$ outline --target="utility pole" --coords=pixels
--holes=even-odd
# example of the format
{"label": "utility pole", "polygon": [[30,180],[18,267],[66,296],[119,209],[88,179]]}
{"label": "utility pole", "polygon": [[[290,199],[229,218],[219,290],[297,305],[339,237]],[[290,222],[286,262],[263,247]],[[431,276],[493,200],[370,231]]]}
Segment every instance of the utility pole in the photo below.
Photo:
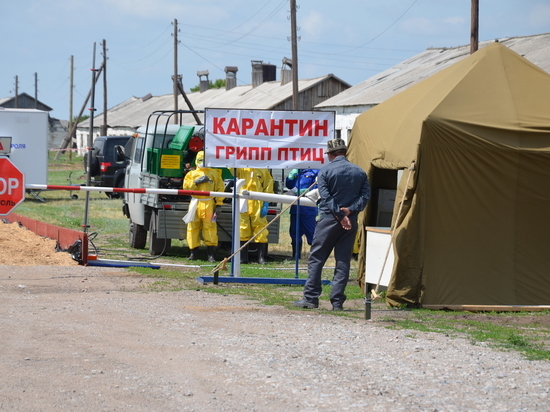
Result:
{"label": "utility pole", "polygon": [[[77,120],[72,124],[72,128],[70,129],[68,134],[65,138],[60,147],[61,150],[56,153],[55,160],[59,160],[58,159],[63,150],[67,148],[72,137],[74,133],[75,135],[77,124],[78,126],[78,121],[82,116],[84,112],[86,106],[91,96],[92,90],[90,90],[87,96],[79,113],[76,117]],[[99,80],[103,67],[102,66],[98,69],[92,71],[96,72],[95,77],[95,83]],[[94,67],[95,65],[95,42],[94,44]]]}
{"label": "utility pole", "polygon": [[478,50],[478,46],[479,18],[479,0],[471,0],[471,33],[470,50],[470,54],[474,53]]}
{"label": "utility pole", "polygon": [[296,0],[290,0],[291,24],[291,35],[292,57],[292,78],[293,88],[292,86],[293,94],[292,102],[293,104],[293,110],[299,110],[298,93],[298,59],[297,42],[296,7]]}
{"label": "utility pole", "polygon": [[16,74],[15,79],[15,96],[14,107],[16,108],[20,107],[18,105],[18,77]]}
{"label": "utility pole", "polygon": [[35,81],[35,97],[34,108],[37,109],[38,95],[38,83],[37,74],[35,71],[34,75]]}
{"label": "utility pole", "polygon": [[[72,54],[70,57],[70,83],[69,106],[69,113],[68,130],[70,131],[72,130],[73,114],[73,98],[74,66],[74,57]],[[69,136],[70,141],[72,141],[72,135]],[[71,158],[71,151],[69,151],[69,158]],[[69,148],[71,148],[69,143]]]}
{"label": "utility pole", "polygon": [[[73,55],[71,55],[70,58],[70,83],[69,106],[69,114],[68,127],[69,133],[72,129],[73,111],[73,74],[74,68]],[[68,136],[69,140],[68,146],[70,150],[71,149],[72,149],[72,135]],[[72,159],[72,152],[73,151],[69,150],[69,159]]]}
{"label": "utility pole", "polygon": [[103,123],[100,129],[100,135],[105,136],[107,135],[107,129],[108,125],[107,118],[107,63],[107,59],[106,52],[107,50],[106,45],[106,41],[104,38],[103,43],[103,67],[102,65],[103,71]]}
{"label": "utility pole", "polygon": [[[174,110],[178,111],[178,69],[177,60],[178,56],[177,54],[178,40],[178,36],[177,19],[174,19],[174,35],[173,33],[174,41],[174,63],[173,86],[174,106]],[[174,116],[174,123],[178,125],[178,116]]]}

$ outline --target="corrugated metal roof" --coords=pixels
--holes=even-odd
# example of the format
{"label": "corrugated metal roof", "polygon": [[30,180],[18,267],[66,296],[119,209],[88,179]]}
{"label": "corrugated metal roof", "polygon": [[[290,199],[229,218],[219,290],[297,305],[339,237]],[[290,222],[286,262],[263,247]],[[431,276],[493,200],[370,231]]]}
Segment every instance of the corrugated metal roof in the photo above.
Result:
{"label": "corrugated metal roof", "polygon": [[[47,111],[52,111],[53,109],[39,100],[35,102],[35,98],[24,92],[19,94],[18,95],[18,108],[23,109],[34,109],[36,104],[38,110]],[[15,108],[15,95],[10,97],[2,98],[0,100],[0,107],[11,108]]]}
{"label": "corrugated metal roof", "polygon": [[[273,81],[264,83],[254,88],[250,85],[237,86],[230,90],[222,89],[210,89],[202,93],[198,92],[188,93],[187,96],[195,110],[202,110],[206,108],[224,108],[268,110],[276,106],[282,102],[292,97],[292,82],[282,85],[280,81]],[[111,126],[136,128],[145,125],[147,119],[152,112],[159,110],[173,110],[174,104],[174,97],[172,93],[167,95],[140,98],[133,97],[109,109],[107,113],[107,123]],[[331,77],[347,84],[331,74],[315,78],[299,80],[299,91],[302,92]],[[185,124],[194,124],[195,120],[191,114],[184,114],[181,121]],[[178,109],[183,110],[188,110],[188,106],[180,95],[178,101]],[[100,114],[95,116],[94,125],[98,125],[102,123],[104,115]],[[79,129],[89,127],[89,121],[87,120],[79,124]]]}
{"label": "corrugated metal roof", "polygon": [[[470,52],[470,45],[451,48],[431,48],[376,75],[362,82],[315,106],[316,109],[346,106],[353,106],[376,105],[443,69],[468,56]],[[503,44],[524,57],[550,74],[550,33],[536,35],[498,39]],[[479,48],[485,47],[496,40],[480,42]]]}

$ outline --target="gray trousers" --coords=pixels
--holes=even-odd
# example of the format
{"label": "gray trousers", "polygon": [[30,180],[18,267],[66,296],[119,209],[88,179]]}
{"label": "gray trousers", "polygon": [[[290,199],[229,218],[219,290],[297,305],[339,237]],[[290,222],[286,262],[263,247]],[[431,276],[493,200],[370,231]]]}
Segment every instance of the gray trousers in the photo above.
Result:
{"label": "gray trousers", "polygon": [[317,304],[322,291],[321,278],[323,266],[333,250],[336,263],[332,283],[330,298],[332,304],[342,305],[346,299],[345,291],[349,278],[350,264],[355,238],[357,231],[357,216],[353,215],[349,217],[352,224],[352,229],[348,230],[343,229],[340,223],[334,217],[327,217],[323,218],[318,222],[316,227],[308,261],[308,276],[304,288],[304,299]]}

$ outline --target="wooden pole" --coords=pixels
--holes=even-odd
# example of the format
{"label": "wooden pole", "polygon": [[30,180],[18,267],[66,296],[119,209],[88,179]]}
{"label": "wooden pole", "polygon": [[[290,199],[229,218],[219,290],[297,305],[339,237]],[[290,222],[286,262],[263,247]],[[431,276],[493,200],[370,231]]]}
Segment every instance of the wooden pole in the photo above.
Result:
{"label": "wooden pole", "polygon": [[[191,102],[187,96],[183,88],[182,84],[178,80],[178,88],[188,106],[191,111],[195,110]],[[197,113],[193,112],[193,116],[198,125],[202,125],[202,123]]]}
{"label": "wooden pole", "polygon": [[37,109],[38,97],[38,81],[37,74],[35,71],[34,75],[35,83],[35,95],[34,108]]}
{"label": "wooden pole", "polygon": [[18,105],[18,77],[16,74],[15,79],[15,96],[14,107],[16,108],[20,107]]}
{"label": "wooden pole", "polygon": [[291,24],[292,62],[292,68],[293,96],[292,100],[293,104],[293,110],[299,110],[298,89],[298,63],[297,40],[296,7],[296,0],[290,0]]}
{"label": "wooden pole", "polygon": [[[178,37],[177,19],[174,19],[174,65],[173,86],[174,106],[174,110],[178,111],[178,76],[177,53]],[[174,116],[174,123],[178,125],[178,116]]]}
{"label": "wooden pole", "polygon": [[[72,54],[70,57],[70,87],[69,110],[69,115],[68,130],[70,131],[72,130],[73,120],[73,99],[74,77],[74,57]],[[68,138],[70,138],[68,142],[72,141],[73,135],[69,134]],[[69,158],[72,159],[72,152],[69,152]]]}
{"label": "wooden pole", "polygon": [[471,0],[471,35],[470,50],[470,54],[475,53],[478,49],[478,45],[479,37],[478,39],[479,25],[479,0]]}

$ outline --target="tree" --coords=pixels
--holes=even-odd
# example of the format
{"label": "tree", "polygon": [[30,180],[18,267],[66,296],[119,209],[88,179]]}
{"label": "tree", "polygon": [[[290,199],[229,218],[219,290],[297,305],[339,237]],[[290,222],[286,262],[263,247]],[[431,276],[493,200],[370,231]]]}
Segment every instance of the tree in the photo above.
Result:
{"label": "tree", "polygon": [[[218,89],[226,86],[226,82],[225,79],[218,79],[214,81],[215,82],[209,81],[209,89],[216,88]],[[189,89],[192,92],[200,91],[200,85],[198,85]]]}
{"label": "tree", "polygon": [[82,115],[84,116],[80,116],[80,118],[77,118],[77,116],[74,116],[72,120],[73,123],[77,122],[78,123],[82,122],[86,120],[91,116],[88,115]]}

